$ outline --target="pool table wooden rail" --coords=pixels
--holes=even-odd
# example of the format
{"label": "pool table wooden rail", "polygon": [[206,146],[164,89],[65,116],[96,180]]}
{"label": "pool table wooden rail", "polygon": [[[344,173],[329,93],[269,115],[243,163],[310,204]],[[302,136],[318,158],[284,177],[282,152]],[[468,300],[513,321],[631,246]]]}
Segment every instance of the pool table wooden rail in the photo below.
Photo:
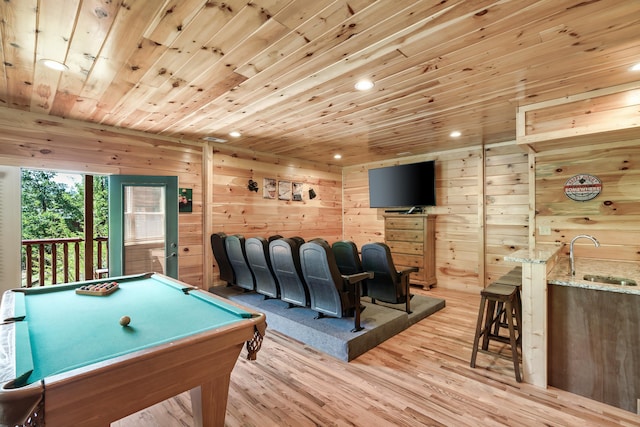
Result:
{"label": "pool table wooden rail", "polygon": [[17,378],[15,360],[15,348],[12,342],[15,336],[15,324],[16,316],[14,310],[14,292],[4,292],[0,306],[0,426],[14,426],[17,419],[20,423],[33,412],[42,399],[42,386],[40,382],[21,387],[16,387]]}

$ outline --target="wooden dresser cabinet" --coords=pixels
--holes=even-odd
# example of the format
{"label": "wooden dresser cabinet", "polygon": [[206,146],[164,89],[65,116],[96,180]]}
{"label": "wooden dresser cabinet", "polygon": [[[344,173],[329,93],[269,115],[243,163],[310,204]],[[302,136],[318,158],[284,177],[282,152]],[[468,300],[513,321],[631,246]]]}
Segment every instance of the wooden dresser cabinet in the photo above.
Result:
{"label": "wooden dresser cabinet", "polygon": [[429,288],[436,285],[435,262],[435,216],[423,214],[385,214],[385,242],[390,248],[395,265],[398,270],[407,267],[418,267],[419,271],[411,274],[410,280],[412,285],[417,285]]}

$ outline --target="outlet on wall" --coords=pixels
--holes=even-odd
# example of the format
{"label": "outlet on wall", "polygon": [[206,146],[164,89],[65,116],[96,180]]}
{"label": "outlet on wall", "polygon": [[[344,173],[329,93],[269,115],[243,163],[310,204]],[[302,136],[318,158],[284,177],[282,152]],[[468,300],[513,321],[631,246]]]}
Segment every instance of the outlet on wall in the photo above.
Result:
{"label": "outlet on wall", "polygon": [[551,227],[547,225],[540,225],[539,228],[539,235],[551,235]]}

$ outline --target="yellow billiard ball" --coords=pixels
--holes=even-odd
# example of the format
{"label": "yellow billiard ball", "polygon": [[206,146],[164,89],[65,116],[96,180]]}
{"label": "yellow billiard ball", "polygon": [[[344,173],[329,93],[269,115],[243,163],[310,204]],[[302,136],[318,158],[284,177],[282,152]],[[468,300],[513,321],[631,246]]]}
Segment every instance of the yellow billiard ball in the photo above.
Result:
{"label": "yellow billiard ball", "polygon": [[119,321],[120,325],[124,326],[128,326],[131,320],[129,316],[122,316]]}

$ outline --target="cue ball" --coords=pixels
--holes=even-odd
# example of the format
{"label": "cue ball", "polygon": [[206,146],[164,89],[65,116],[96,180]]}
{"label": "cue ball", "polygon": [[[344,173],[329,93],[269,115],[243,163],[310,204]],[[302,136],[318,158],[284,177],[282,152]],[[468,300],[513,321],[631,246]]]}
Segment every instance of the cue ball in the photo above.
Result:
{"label": "cue ball", "polygon": [[120,319],[120,325],[124,326],[128,326],[131,320],[129,316],[122,316]]}

